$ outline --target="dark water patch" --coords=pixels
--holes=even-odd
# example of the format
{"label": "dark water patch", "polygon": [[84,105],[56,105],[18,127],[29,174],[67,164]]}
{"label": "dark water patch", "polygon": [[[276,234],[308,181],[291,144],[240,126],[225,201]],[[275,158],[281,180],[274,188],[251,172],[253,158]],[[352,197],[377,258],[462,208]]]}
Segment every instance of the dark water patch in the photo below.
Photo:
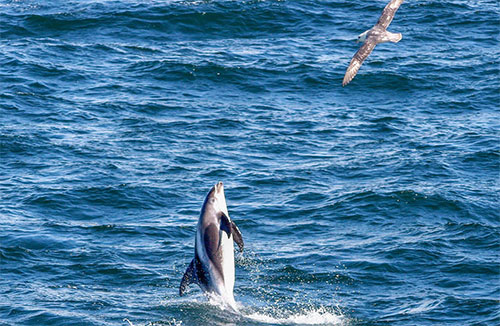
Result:
{"label": "dark water patch", "polygon": [[[489,299],[486,298],[482,299],[475,299],[464,297],[460,297],[450,296],[445,298],[444,302],[440,306],[440,310],[444,315],[444,310],[448,311],[446,313],[449,319],[459,321],[460,315],[468,315],[485,316],[480,319],[480,323],[484,319],[488,319],[486,316],[490,315],[493,310],[498,306],[497,300]],[[450,311],[447,309],[451,307]]]}
{"label": "dark water patch", "polygon": [[[82,325],[86,323],[83,322],[81,317],[69,317],[71,316],[61,317],[57,312],[37,311],[30,311],[27,316],[23,316],[18,319],[19,322],[31,324],[50,324],[61,325],[67,323],[78,325]],[[19,311],[19,315],[24,315],[27,313]],[[89,320],[85,321],[89,323]]]}
{"label": "dark water patch", "polygon": [[[116,187],[93,187],[76,191],[76,192],[73,196],[79,197],[90,204],[101,205],[111,205],[116,208],[125,207],[140,207],[145,209],[155,207],[153,206],[162,205],[160,199],[162,191],[159,189],[138,187],[121,185]],[[168,196],[172,201],[173,197],[178,198],[179,196],[175,194],[171,194]],[[143,199],[148,198],[148,201]]]}
{"label": "dark water patch", "polygon": [[67,240],[59,241],[48,235],[38,234],[35,230],[33,235],[29,236],[10,235],[2,240],[2,245],[11,248],[19,248],[28,252],[38,250],[52,250],[64,248],[72,245],[72,240]]}
{"label": "dark water patch", "polygon": [[[165,197],[163,191],[159,189],[121,185],[116,186],[92,187],[71,190],[67,191],[46,189],[42,194],[28,196],[23,200],[24,204],[41,210],[47,212],[54,210],[65,215],[75,211],[88,217],[92,216],[96,217],[103,216],[103,212],[99,212],[98,207],[109,209],[115,209],[135,207],[138,209],[152,209],[163,206],[167,202],[179,197],[175,194],[171,194]],[[85,207],[92,207],[86,210]]]}
{"label": "dark water patch", "polygon": [[376,208],[381,209],[390,205],[394,205],[398,206],[405,205],[410,205],[414,207],[429,208],[427,209],[434,210],[447,209],[451,211],[461,211],[460,203],[455,200],[449,200],[442,196],[437,194],[433,195],[429,195],[416,192],[412,190],[405,190],[388,193],[380,193],[371,191],[349,194],[340,199],[336,202],[334,207],[338,205],[340,209],[344,202],[351,207],[362,207],[366,209]]}
{"label": "dark water patch", "polygon": [[0,249],[1,257],[2,257],[2,261],[6,262],[9,261],[22,261],[27,260],[32,258],[31,251],[25,248],[19,247],[19,246],[7,248],[2,246]]}
{"label": "dark water patch", "polygon": [[4,158],[17,155],[33,156],[37,155],[46,151],[51,147],[51,140],[41,133],[27,134],[14,134],[6,130],[0,134],[0,152]]}
{"label": "dark water patch", "polygon": [[[30,29],[20,25],[21,24],[14,24],[10,23],[12,24],[2,24],[2,26],[0,30],[0,36],[4,39],[10,38],[14,39],[20,37],[32,37],[36,36],[36,31],[31,31]],[[9,21],[10,16],[6,18],[4,15],[0,15],[2,19],[2,21]]]}
{"label": "dark water patch", "polygon": [[292,202],[300,203],[309,202],[321,202],[328,198],[327,196],[313,191],[309,191],[309,192],[297,195],[293,200]]}
{"label": "dark water patch", "polygon": [[[329,15],[318,15],[306,7],[296,4],[292,6],[285,6],[278,2],[252,2],[230,3],[225,2],[201,3],[168,3],[160,6],[142,4],[131,8],[117,5],[104,5],[98,8],[92,5],[78,9],[59,12],[16,15],[9,15],[7,18],[21,20],[25,23],[21,25],[28,31],[38,31],[38,35],[67,36],[75,30],[83,31],[85,36],[90,36],[89,31],[95,31],[101,26],[106,26],[103,33],[110,33],[119,29],[131,31],[142,31],[152,35],[170,35],[170,38],[203,38],[231,34],[240,37],[251,37],[267,35],[271,31],[276,35],[293,32],[308,33],[312,31],[311,24],[321,24],[328,20]],[[119,35],[126,36],[120,32]]]}
{"label": "dark water patch", "polygon": [[485,169],[489,169],[493,171],[498,171],[500,167],[500,150],[496,149],[492,149],[488,150],[471,153],[461,155],[461,159],[463,160],[464,168],[475,166],[480,166]]}
{"label": "dark water patch", "polygon": [[488,249],[493,250],[499,249],[500,244],[498,241],[498,227],[489,226],[478,223],[465,223],[461,224],[451,223],[447,223],[446,226],[449,236],[449,242],[453,244],[454,247],[470,248],[471,246],[477,250],[484,249],[486,254]]}
{"label": "dark water patch", "polygon": [[427,81],[421,78],[413,78],[403,75],[390,72],[379,71],[376,73],[360,73],[360,77],[358,81],[354,80],[353,82],[360,85],[365,85],[373,89],[379,90],[383,89],[393,91],[411,91],[415,89],[421,88],[426,89],[440,86],[435,84],[433,85],[429,85],[429,81]]}
{"label": "dark water patch", "polygon": [[246,67],[237,63],[228,66],[219,64],[216,62],[201,62],[191,63],[175,61],[154,61],[152,62],[145,62],[133,63],[129,69],[129,71],[138,77],[142,77],[153,78],[159,81],[171,81],[173,82],[181,80],[185,82],[203,85],[207,82],[219,84],[231,83],[243,90],[247,90],[251,92],[261,92],[267,90],[262,80],[262,76],[275,75],[276,80],[268,80],[276,85],[284,86],[288,85],[295,88],[294,82],[283,72],[279,70],[273,70],[263,67]]}
{"label": "dark water patch", "polygon": [[383,256],[387,258],[396,262],[402,262],[406,264],[410,263],[410,266],[405,267],[413,270],[416,264],[430,265],[434,265],[439,262],[442,254],[442,252],[434,250],[430,250],[418,249],[418,245],[417,248],[399,248],[387,251],[383,253]]}
{"label": "dark water patch", "polygon": [[450,274],[458,273],[477,274],[494,276],[496,279],[500,274],[498,270],[498,264],[494,263],[490,263],[478,262],[474,263],[472,260],[467,262],[453,264],[447,267],[442,269],[442,273],[452,273]]}
{"label": "dark water patch", "polygon": [[111,24],[116,23],[109,16],[101,15],[98,17],[87,17],[77,13],[66,12],[55,14],[42,14],[44,15],[34,14],[23,16],[24,24],[27,29],[40,31],[50,35],[53,33],[57,35],[62,32],[72,31],[76,29],[82,30],[96,27],[102,24]]}

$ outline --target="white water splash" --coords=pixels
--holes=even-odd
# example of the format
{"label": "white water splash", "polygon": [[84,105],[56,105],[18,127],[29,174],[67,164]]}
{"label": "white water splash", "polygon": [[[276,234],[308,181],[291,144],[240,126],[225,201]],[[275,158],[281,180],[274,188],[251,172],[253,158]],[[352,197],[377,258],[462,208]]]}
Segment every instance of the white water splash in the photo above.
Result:
{"label": "white water splash", "polygon": [[208,294],[205,294],[208,299],[209,304],[213,306],[215,306],[224,311],[234,312],[237,313],[238,311],[238,303],[234,302],[234,306],[229,303],[222,297],[216,294],[210,293],[206,293]]}
{"label": "white water splash", "polygon": [[270,313],[263,313],[255,312],[244,317],[262,323],[288,325],[343,325],[345,320],[344,315],[328,311],[324,308],[313,309],[305,310],[282,317],[277,317]]}
{"label": "white water splash", "polygon": [[[183,326],[182,321],[177,321],[174,317],[172,320],[168,321],[163,321],[162,320],[161,325],[170,326]],[[124,317],[123,321],[128,323],[129,326],[153,326],[156,324],[154,323],[149,322],[146,324],[140,325],[132,323],[129,319],[125,318]],[[160,325],[159,323],[158,325]]]}

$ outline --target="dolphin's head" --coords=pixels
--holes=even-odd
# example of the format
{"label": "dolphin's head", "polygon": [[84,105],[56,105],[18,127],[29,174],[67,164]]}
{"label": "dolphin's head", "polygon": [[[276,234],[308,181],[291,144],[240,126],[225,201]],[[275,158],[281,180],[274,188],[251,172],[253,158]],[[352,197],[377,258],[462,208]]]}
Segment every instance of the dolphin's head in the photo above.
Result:
{"label": "dolphin's head", "polygon": [[225,197],[224,191],[224,187],[222,182],[218,182],[218,183],[214,185],[207,196],[206,203],[206,204],[211,206],[216,212],[222,211],[223,212],[228,216],[230,216],[228,214]]}
{"label": "dolphin's head", "polygon": [[356,43],[362,42],[366,42],[365,41],[367,37],[367,33],[368,35],[369,30],[368,30],[364,32],[358,36]]}

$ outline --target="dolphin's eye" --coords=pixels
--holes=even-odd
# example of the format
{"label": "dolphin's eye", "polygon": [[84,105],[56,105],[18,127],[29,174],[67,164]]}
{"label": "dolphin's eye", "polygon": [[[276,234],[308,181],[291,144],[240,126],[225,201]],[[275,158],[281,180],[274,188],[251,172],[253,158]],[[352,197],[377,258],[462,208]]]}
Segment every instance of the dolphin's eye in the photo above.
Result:
{"label": "dolphin's eye", "polygon": [[210,203],[214,204],[216,200],[214,199],[216,198],[211,198],[210,201]]}

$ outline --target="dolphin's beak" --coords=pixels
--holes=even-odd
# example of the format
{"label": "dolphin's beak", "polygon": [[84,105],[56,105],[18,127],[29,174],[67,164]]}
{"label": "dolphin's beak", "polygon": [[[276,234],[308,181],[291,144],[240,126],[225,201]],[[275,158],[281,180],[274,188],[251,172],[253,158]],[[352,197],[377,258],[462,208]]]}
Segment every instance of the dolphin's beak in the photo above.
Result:
{"label": "dolphin's beak", "polygon": [[215,191],[216,193],[220,193],[224,191],[223,183],[222,182],[218,182],[215,186]]}

